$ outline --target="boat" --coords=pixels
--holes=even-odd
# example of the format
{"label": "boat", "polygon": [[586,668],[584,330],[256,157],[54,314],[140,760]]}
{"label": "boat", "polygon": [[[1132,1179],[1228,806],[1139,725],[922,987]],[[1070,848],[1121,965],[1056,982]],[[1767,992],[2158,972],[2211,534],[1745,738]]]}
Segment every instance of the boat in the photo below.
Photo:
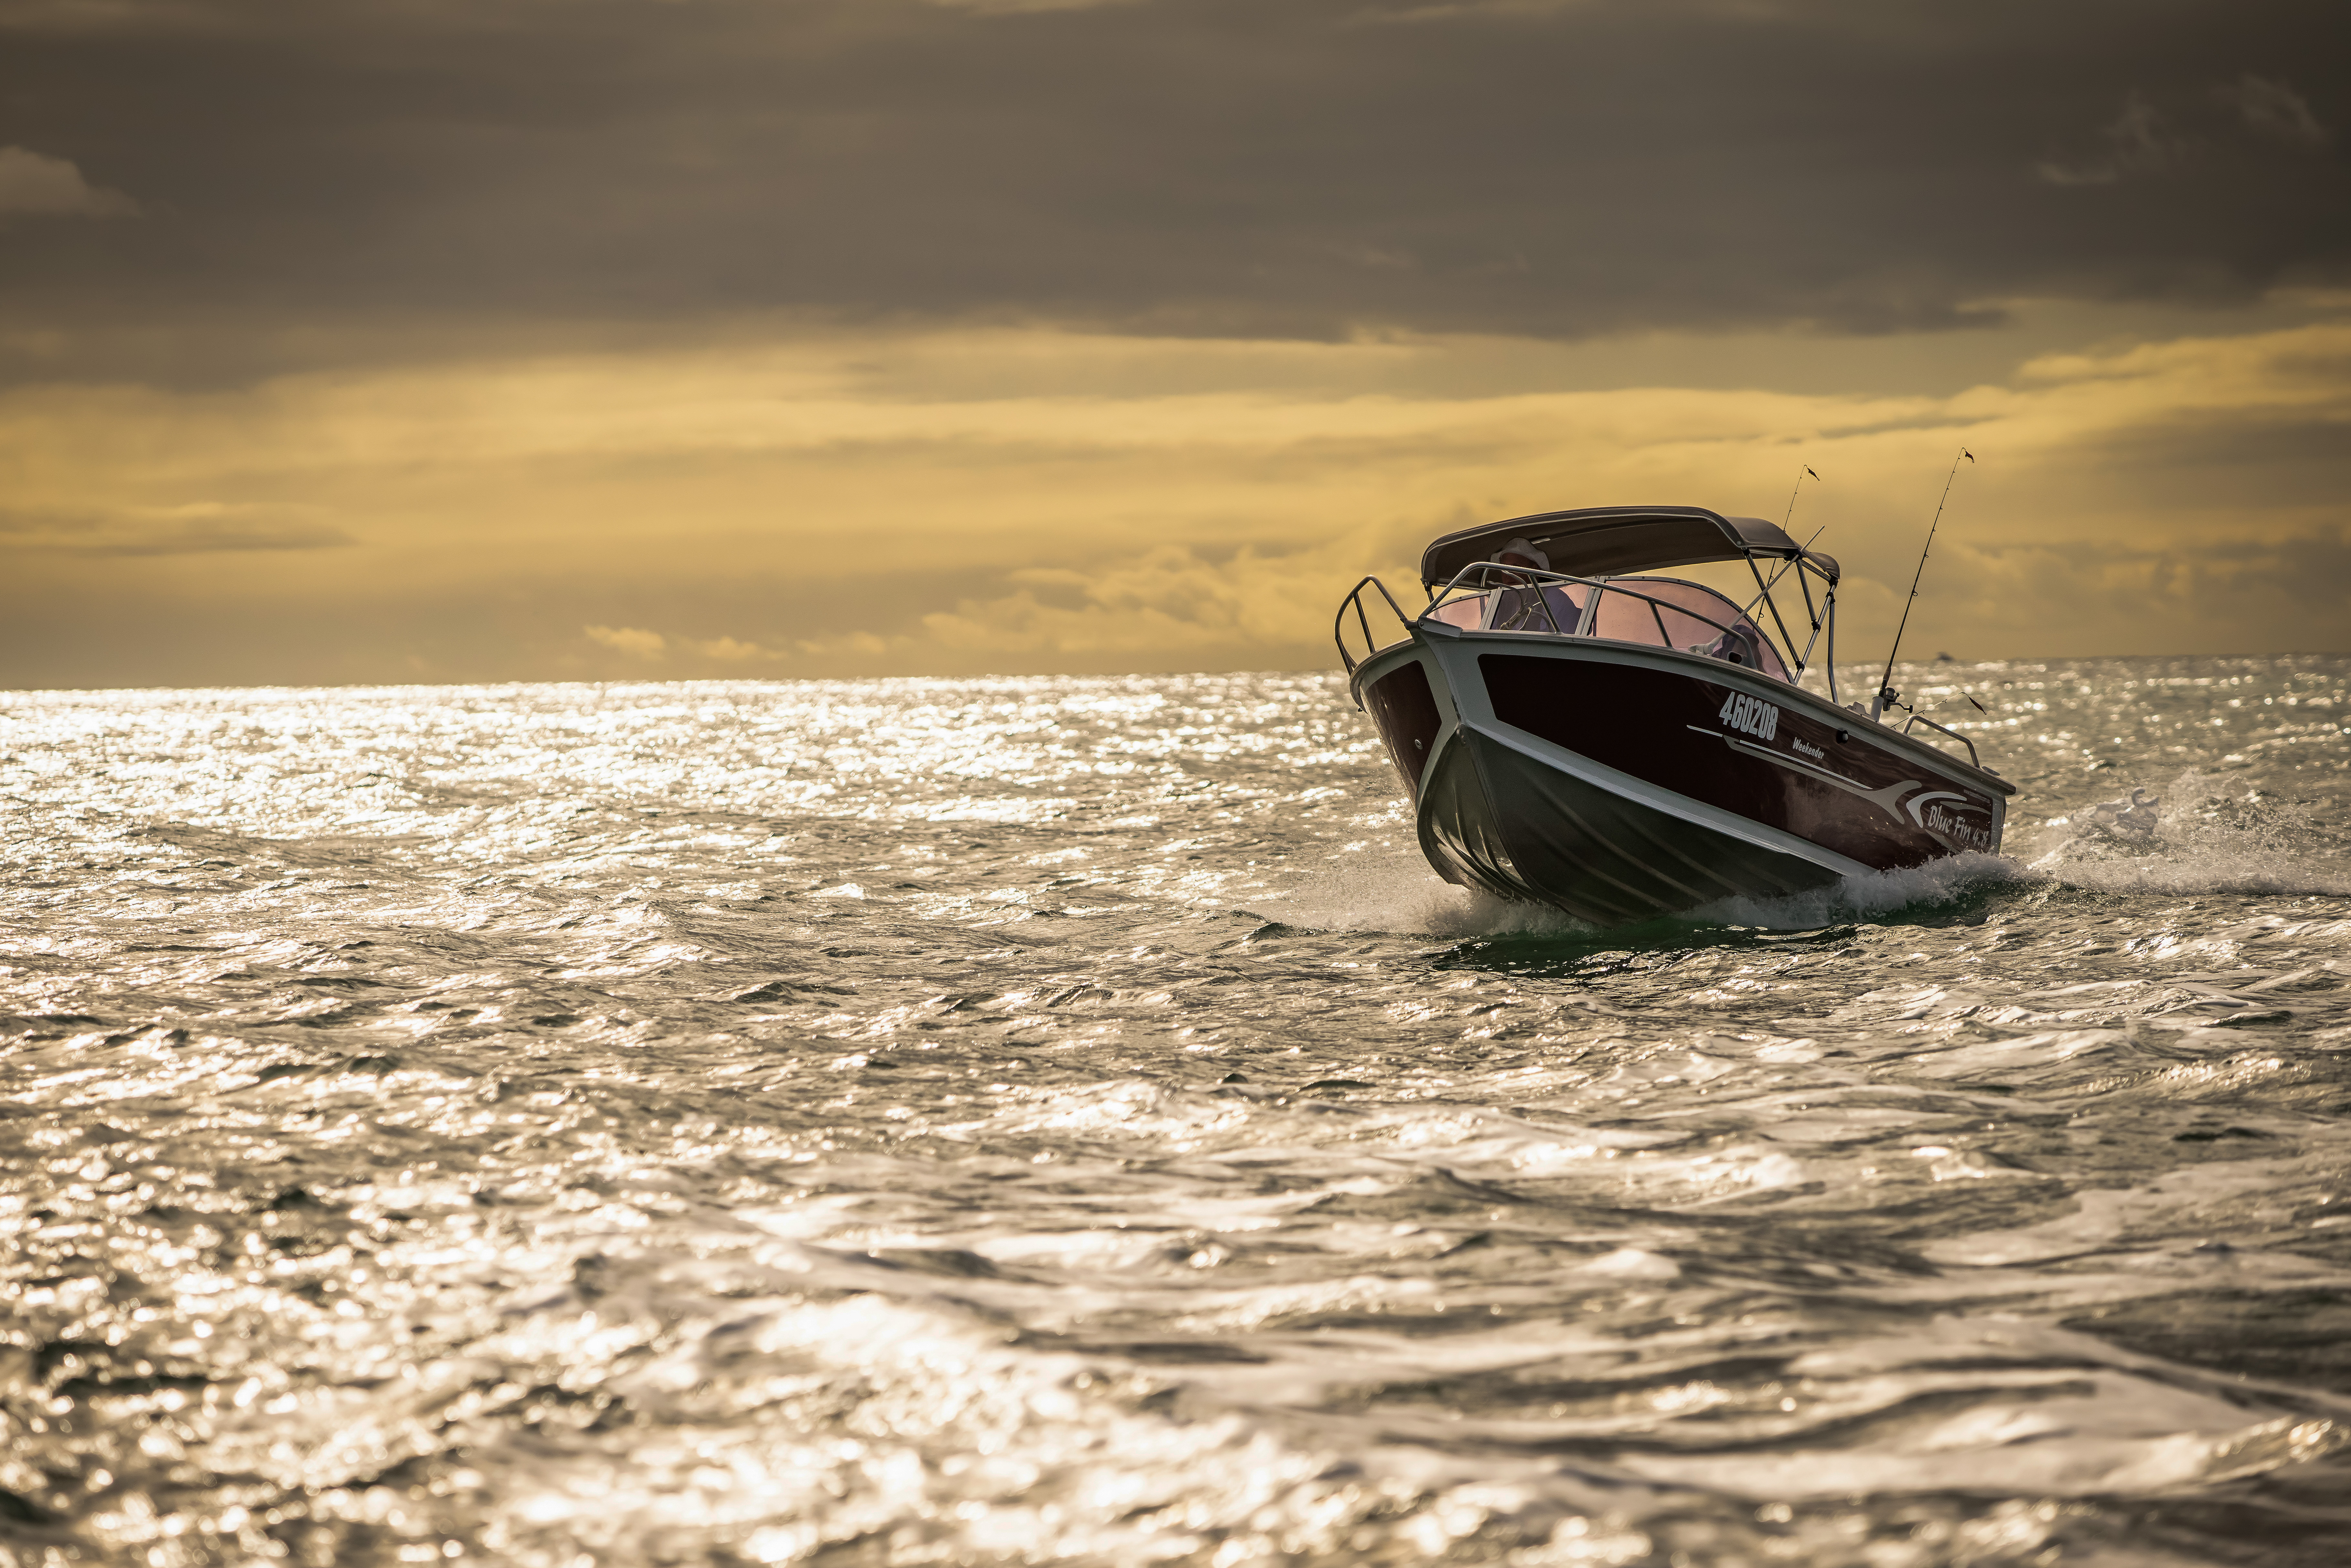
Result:
{"label": "boat", "polygon": [[[1771,898],[1965,852],[1997,853],[2012,785],[1981,763],[1972,739],[1908,708],[1883,681],[1864,706],[1840,700],[1834,655],[1838,564],[1768,521],[1682,505],[1548,511],[1448,533],[1427,545],[1419,568],[1426,604],[1409,612],[1376,577],[1366,577],[1342,601],[1333,632],[1356,705],[1369,715],[1413,802],[1421,849],[1447,881],[1605,926],[1687,911],[1730,898]],[[1756,589],[1749,604],[1666,571],[1719,561],[1745,563]]]}

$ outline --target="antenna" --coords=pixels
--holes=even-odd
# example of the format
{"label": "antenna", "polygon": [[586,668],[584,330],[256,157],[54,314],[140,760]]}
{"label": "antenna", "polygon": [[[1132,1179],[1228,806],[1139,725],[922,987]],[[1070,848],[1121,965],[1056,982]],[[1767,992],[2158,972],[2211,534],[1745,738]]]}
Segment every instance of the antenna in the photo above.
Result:
{"label": "antenna", "polygon": [[1961,458],[1972,465],[1976,462],[1971,453],[1963,447],[1953,463],[1930,527],[1905,608],[1869,716],[1876,721],[1887,707],[1898,702],[1899,695],[1889,684],[1891,672],[1910,610],[1916,600],[1918,586],[1937,528],[1945,507]]}

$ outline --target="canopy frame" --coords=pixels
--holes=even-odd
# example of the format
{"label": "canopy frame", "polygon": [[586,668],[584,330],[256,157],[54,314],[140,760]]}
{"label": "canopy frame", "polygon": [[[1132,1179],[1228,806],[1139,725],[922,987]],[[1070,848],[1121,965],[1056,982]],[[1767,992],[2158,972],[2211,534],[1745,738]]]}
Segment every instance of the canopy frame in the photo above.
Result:
{"label": "canopy frame", "polygon": [[1453,532],[1433,541],[1424,553],[1419,572],[1426,591],[1450,581],[1470,563],[1489,559],[1515,538],[1524,538],[1548,555],[1551,570],[1579,577],[1604,577],[1712,562],[1765,558],[1804,561],[1834,586],[1842,573],[1833,558],[1802,548],[1777,526],[1761,518],[1728,517],[1702,507],[1642,506],[1586,508],[1534,514]]}

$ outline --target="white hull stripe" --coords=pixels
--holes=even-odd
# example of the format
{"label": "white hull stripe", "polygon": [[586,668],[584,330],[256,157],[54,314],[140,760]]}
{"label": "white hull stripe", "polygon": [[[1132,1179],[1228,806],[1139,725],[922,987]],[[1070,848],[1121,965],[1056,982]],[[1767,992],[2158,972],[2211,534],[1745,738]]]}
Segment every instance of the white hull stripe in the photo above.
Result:
{"label": "white hull stripe", "polygon": [[[1789,769],[1828,783],[1877,805],[1898,822],[1906,821],[1900,799],[1909,791],[1924,789],[1923,782],[1912,779],[1874,790],[1833,771],[1717,730],[1697,726],[1685,726],[1693,732],[1721,738],[1733,750],[1763,758]],[[1956,794],[1938,794],[1919,799],[1963,799]],[[1907,820],[1916,824],[1915,813]]]}

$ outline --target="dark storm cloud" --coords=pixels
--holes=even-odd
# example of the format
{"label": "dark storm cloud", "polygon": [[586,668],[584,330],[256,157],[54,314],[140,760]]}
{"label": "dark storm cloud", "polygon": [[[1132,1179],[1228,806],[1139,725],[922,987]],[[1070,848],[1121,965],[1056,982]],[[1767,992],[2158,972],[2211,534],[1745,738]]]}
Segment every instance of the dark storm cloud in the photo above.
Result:
{"label": "dark storm cloud", "polygon": [[1818,326],[1859,331],[1961,322],[1975,301],[2020,297],[2232,299],[2351,271],[2351,188],[2342,151],[2351,57],[2335,5],[2272,3],[1713,4],[1612,0],[1570,5],[1402,5],[1370,0],[1169,0],[1040,8],[866,0],[487,0],[136,5],[0,4],[0,145],[70,165],[141,212],[103,225],[65,213],[9,216],[0,263],[0,329],[19,335],[15,376],[91,369],[37,355],[58,329],[109,329],[151,356],[170,333],[211,328],[224,340],[378,323],[660,320],[770,308],[869,318],[987,314],[1171,329],[1326,335],[1386,328],[1572,336],[1629,327]]}

